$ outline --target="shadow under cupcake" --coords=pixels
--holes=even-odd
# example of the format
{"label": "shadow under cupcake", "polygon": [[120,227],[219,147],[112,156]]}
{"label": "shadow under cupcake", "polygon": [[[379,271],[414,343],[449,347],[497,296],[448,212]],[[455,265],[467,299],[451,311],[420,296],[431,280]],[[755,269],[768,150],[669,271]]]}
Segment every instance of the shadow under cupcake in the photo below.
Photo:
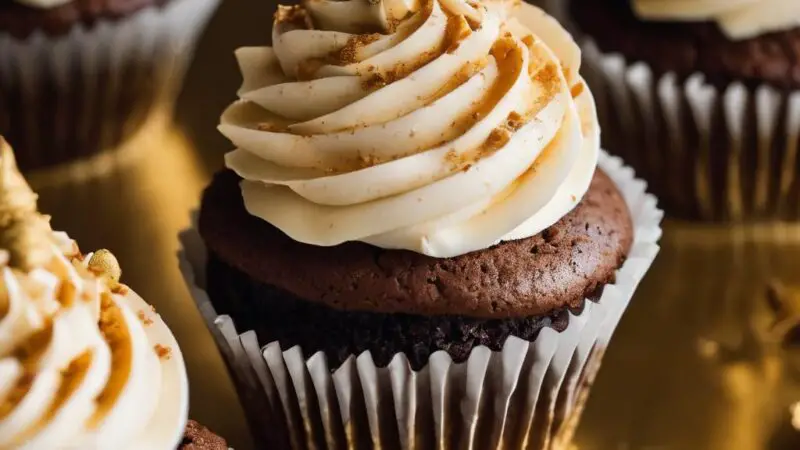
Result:
{"label": "shadow under cupcake", "polygon": [[17,150],[17,157],[21,170],[27,171],[87,158],[119,147],[147,125],[156,110],[170,111],[198,37],[217,5],[219,0],[126,0],[122,1],[56,0],[9,0],[0,3],[0,131]]}

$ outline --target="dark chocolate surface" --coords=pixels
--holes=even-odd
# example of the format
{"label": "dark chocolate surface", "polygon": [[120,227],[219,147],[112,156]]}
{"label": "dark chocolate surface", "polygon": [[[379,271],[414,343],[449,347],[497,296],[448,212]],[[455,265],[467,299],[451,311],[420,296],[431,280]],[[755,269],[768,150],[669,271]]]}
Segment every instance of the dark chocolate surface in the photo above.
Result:
{"label": "dark chocolate surface", "polygon": [[488,249],[452,258],[438,259],[407,251],[385,250],[357,242],[347,243],[332,247],[318,247],[296,242],[268,223],[247,213],[243,205],[236,175],[229,171],[219,172],[204,194],[199,221],[200,232],[207,246],[220,260],[245,274],[255,282],[273,287],[294,297],[344,311],[422,315],[450,315],[489,319],[515,318],[545,315],[571,307],[580,307],[585,298],[613,279],[615,271],[623,262],[633,240],[632,224],[627,207],[613,182],[602,172],[598,171],[587,194],[574,210],[540,235],[497,245]]}
{"label": "dark chocolate surface", "polygon": [[227,442],[221,437],[217,435],[204,426],[193,420],[189,420],[186,427],[184,437],[177,450],[228,450]]}
{"label": "dark chocolate surface", "polygon": [[568,326],[569,317],[565,308],[546,315],[503,319],[485,319],[448,315],[434,316],[337,310],[321,304],[305,301],[275,287],[251,279],[247,275],[225,263],[212,254],[208,264],[208,293],[218,313],[231,315],[239,330],[255,330],[261,346],[278,340],[283,350],[300,345],[306,358],[320,351],[325,353],[330,369],[335,370],[350,356],[369,350],[377,366],[387,366],[395,354],[404,352],[415,371],[424,367],[432,353],[444,349],[457,363],[466,360],[473,348],[482,345],[496,351],[501,349],[508,337],[515,336],[532,342],[543,327],[550,327],[560,332]]}

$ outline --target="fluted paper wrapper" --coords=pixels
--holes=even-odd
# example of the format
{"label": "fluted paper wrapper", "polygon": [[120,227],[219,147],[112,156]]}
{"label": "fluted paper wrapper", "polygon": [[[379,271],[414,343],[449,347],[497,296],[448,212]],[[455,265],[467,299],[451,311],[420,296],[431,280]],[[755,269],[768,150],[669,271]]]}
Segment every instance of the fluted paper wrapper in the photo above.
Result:
{"label": "fluted paper wrapper", "polygon": [[629,257],[617,273],[616,283],[607,286],[597,304],[588,300],[580,315],[570,315],[568,327],[560,333],[546,327],[532,343],[511,336],[499,352],[476,346],[464,363],[454,363],[445,351],[435,352],[422,370],[414,372],[404,354],[396,354],[387,367],[376,367],[369,352],[351,356],[342,366],[331,373],[324,354],[304,355],[298,346],[282,351],[277,341],[261,347],[254,331],[238,330],[230,317],[217,315],[205,291],[205,248],[195,228],[181,233],[180,266],[193,297],[206,320],[229,367],[257,441],[297,449],[327,448],[332,449],[412,449],[453,448],[483,450],[505,448],[548,449],[564,445],[570,440],[603,353],[636,288],[659,250],[661,212],[656,205],[656,198],[645,192],[646,186],[620,159],[602,154],[599,163],[618,185],[631,211],[635,227],[635,241]]}
{"label": "fluted paper wrapper", "polygon": [[582,45],[584,56],[583,73],[596,97],[603,135],[603,144],[625,159],[650,185],[653,192],[660,198],[667,213],[685,218],[723,221],[800,220],[800,169],[797,156],[800,133],[800,91],[790,92],[780,91],[766,85],[751,87],[737,81],[722,90],[708,83],[701,73],[693,74],[683,81],[674,74],[659,76],[649,65],[639,62],[630,65],[621,54],[601,52],[592,40],[587,37]]}
{"label": "fluted paper wrapper", "polygon": [[0,31],[0,131],[15,148],[19,165],[24,171],[87,157],[115,148],[132,136],[145,124],[156,107],[170,109],[178,92],[199,35],[220,0],[171,0],[162,6],[151,6],[118,21],[102,21],[91,26],[76,25],[65,35],[49,36],[39,30],[23,40]]}

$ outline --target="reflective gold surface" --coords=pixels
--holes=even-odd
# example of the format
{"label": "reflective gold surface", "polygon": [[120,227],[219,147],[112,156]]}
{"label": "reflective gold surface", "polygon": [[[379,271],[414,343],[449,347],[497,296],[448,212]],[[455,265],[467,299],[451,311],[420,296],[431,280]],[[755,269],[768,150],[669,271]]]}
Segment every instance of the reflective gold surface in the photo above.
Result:
{"label": "reflective gold surface", "polygon": [[[665,227],[662,253],[640,289],[617,332],[591,396],[575,445],[581,449],[800,449],[800,435],[791,428],[790,407],[800,400],[800,348],[781,344],[782,336],[800,315],[800,226],[766,226],[747,230],[669,222]],[[197,204],[202,187],[222,164],[222,155],[230,146],[215,130],[219,114],[233,97],[240,81],[232,50],[238,46],[263,44],[268,40],[274,2],[229,0],[222,5],[199,46],[199,52],[179,102],[174,123],[161,127],[158,121],[117,156],[121,162],[101,176],[82,182],[64,183],[59,177],[35,175],[42,210],[53,215],[54,227],[68,231],[87,250],[104,247],[113,250],[122,264],[124,280],[156,307],[173,329],[185,354],[191,380],[192,416],[226,437],[237,450],[252,449],[232,387],[212,341],[185,288],[176,264],[177,232],[189,224],[189,213]],[[772,308],[767,300],[769,285],[773,285]]]}

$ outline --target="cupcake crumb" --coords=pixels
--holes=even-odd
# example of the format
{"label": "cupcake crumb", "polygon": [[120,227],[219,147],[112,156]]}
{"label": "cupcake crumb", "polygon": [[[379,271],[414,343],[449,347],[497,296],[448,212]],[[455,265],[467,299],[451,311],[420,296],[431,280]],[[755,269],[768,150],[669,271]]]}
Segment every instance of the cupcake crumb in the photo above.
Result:
{"label": "cupcake crumb", "polygon": [[172,351],[171,347],[159,344],[154,345],[154,349],[158,357],[163,360],[167,360],[171,359]]}
{"label": "cupcake crumb", "polygon": [[130,290],[127,286],[123,284],[120,284],[112,288],[112,292],[119,295],[123,295],[123,296],[128,294]]}
{"label": "cupcake crumb", "polygon": [[150,326],[153,322],[153,320],[148,317],[144,311],[139,311],[137,315],[140,320],[145,326]]}
{"label": "cupcake crumb", "polygon": [[583,93],[585,87],[583,83],[579,82],[572,87],[571,91],[571,95],[573,98],[577,98],[579,96]]}

